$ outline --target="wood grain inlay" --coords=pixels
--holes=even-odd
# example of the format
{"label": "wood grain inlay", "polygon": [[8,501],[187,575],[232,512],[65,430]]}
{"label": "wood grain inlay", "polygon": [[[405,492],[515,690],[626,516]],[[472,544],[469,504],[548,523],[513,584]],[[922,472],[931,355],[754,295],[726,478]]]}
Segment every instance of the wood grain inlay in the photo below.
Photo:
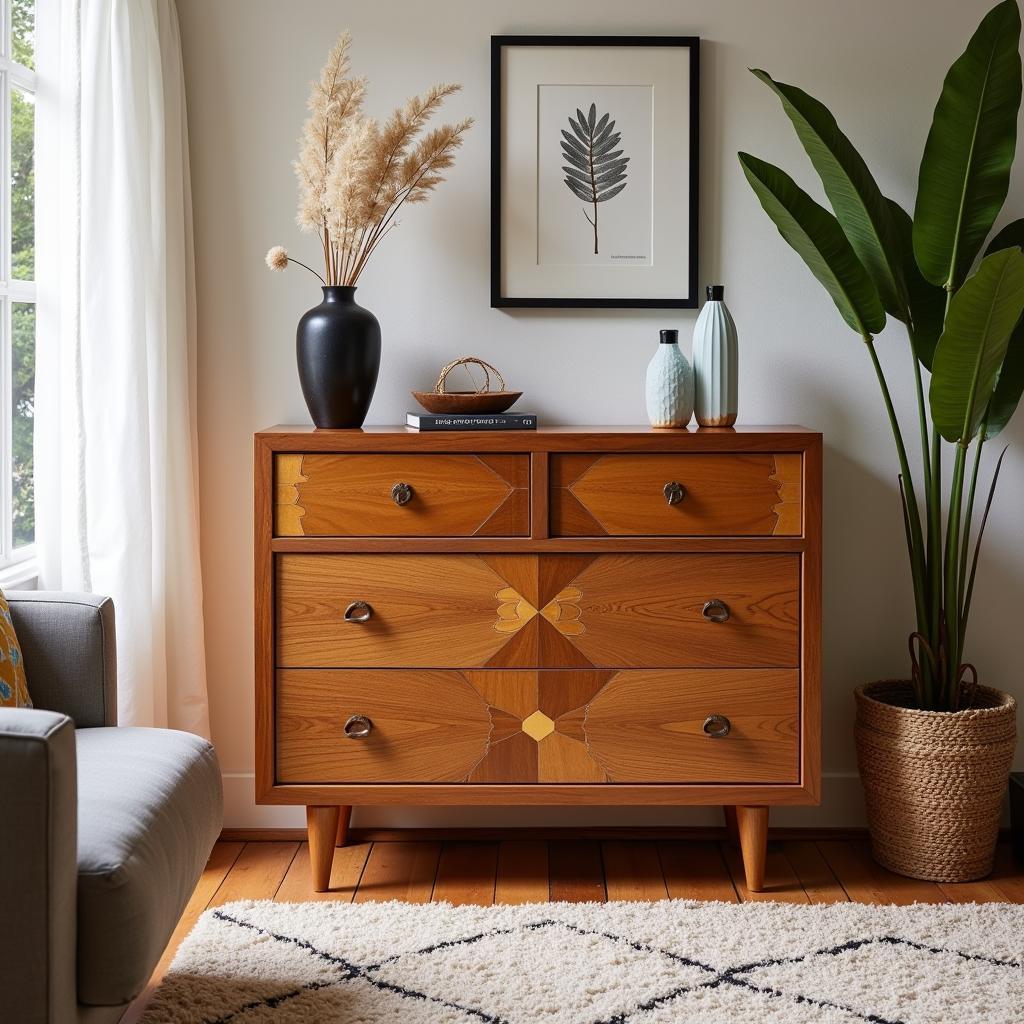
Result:
{"label": "wood grain inlay", "polygon": [[577,636],[585,632],[586,628],[581,620],[582,614],[580,603],[584,593],[579,587],[569,586],[560,591],[542,610],[541,614],[561,634],[568,637]]}
{"label": "wood grain inlay", "polygon": [[778,519],[773,534],[788,536],[799,535],[802,531],[802,514],[801,491],[802,459],[800,455],[775,455],[774,459],[775,467],[772,477],[777,486],[778,501],[771,507]]}
{"label": "wood grain inlay", "polygon": [[539,610],[513,588],[505,588],[496,595],[499,604],[497,612],[498,616],[494,626],[498,632],[513,633],[524,627],[539,614],[564,636],[575,636],[585,631],[585,627],[581,621],[581,610],[578,603],[583,593],[576,587],[566,587]]}
{"label": "wood grain inlay", "polygon": [[302,470],[303,455],[298,454],[290,454],[277,456],[275,468],[275,500],[276,530],[280,535],[302,535],[303,531],[302,519],[305,515],[305,509],[299,502],[299,485],[308,481]]}

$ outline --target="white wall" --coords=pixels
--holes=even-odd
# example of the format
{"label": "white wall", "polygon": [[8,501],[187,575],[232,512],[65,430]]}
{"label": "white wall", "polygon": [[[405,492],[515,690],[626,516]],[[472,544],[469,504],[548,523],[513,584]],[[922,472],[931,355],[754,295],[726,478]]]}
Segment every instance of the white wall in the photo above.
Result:
{"label": "white wall", "polygon": [[[227,825],[301,824],[299,810],[253,807],[251,434],[270,424],[308,422],[295,371],[293,330],[300,314],[320,299],[316,282],[299,270],[273,276],[261,262],[270,244],[284,244],[298,257],[316,261],[316,246],[294,226],[293,157],[308,88],[340,29],[353,30],[355,70],[372,78],[368,110],[378,116],[435,80],[456,80],[466,87],[449,105],[450,116],[478,118],[450,179],[430,204],[408,210],[398,231],[381,247],[360,284],[359,300],[380,317],[384,358],[370,422],[399,423],[410,404],[408,389],[429,387],[444,361],[470,352],[495,363],[546,424],[624,424],[644,421],[642,376],[661,327],[676,326],[688,340],[695,314],[676,311],[497,311],[489,308],[489,36],[493,34],[696,34],[702,37],[701,282],[722,282],[741,334],[741,421],[749,423],[804,423],[825,434],[824,802],[820,809],[777,812],[778,823],[857,824],[863,815],[852,741],[853,687],[863,681],[905,673],[911,610],[891,440],[866,353],[824,294],[763,215],[740,172],[734,153],[743,148],[785,166],[817,195],[820,191],[777,100],[745,70],[761,66],[825,100],[866,157],[884,191],[911,207],[919,158],[943,76],[991,0],[658,0],[433,0],[429,3],[395,0],[180,0],[189,111],[199,295],[202,524],[208,661],[214,736],[227,778]],[[969,649],[983,680],[1024,696],[1018,648],[1024,588],[1020,509],[1024,501],[1024,414],[1004,436],[1011,443],[988,536]],[[588,810],[362,810],[359,823],[668,823],[718,820],[709,811]],[[896,324],[878,342],[911,433],[910,363],[905,338]],[[1024,214],[1024,190],[1017,173],[1007,209]]]}

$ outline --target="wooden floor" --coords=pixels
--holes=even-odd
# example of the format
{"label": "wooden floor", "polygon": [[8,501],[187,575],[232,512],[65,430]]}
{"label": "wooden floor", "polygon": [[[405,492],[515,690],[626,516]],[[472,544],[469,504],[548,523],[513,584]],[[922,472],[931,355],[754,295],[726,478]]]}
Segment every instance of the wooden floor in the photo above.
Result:
{"label": "wooden floor", "polygon": [[443,842],[429,841],[357,842],[336,851],[330,892],[311,893],[309,851],[306,842],[218,842],[147,990],[121,1023],[131,1024],[170,963],[179,944],[205,909],[240,899],[364,901],[397,900],[419,903],[446,901],[456,904],[513,904],[544,901],[656,900],[674,898],[739,902],[762,900],[807,904],[845,902],[909,904],[915,902],[1024,902],[1024,866],[1014,861],[1007,843],[999,846],[994,874],[984,881],[961,884],[938,884],[899,877],[873,863],[864,840],[794,840],[769,843],[766,892],[750,894],[744,885],[740,851],[726,842],[711,841],[580,840],[554,841]]}

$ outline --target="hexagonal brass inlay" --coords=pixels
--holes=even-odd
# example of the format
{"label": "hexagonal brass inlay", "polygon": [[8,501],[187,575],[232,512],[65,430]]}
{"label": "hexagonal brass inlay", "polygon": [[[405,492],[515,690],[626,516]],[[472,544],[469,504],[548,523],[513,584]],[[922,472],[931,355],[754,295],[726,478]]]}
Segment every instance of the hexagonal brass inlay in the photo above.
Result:
{"label": "hexagonal brass inlay", "polygon": [[522,731],[538,742],[553,732],[556,724],[545,714],[538,709],[522,721]]}

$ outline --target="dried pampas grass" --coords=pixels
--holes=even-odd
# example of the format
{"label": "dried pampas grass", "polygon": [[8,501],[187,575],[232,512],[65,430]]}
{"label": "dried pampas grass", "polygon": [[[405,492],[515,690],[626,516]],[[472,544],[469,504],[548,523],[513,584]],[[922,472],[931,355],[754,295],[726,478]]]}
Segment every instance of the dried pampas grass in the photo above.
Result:
{"label": "dried pampas grass", "polygon": [[[382,124],[361,114],[368,80],[350,77],[350,33],[344,32],[332,49],[319,79],[312,84],[298,158],[294,165],[299,187],[297,222],[301,229],[318,234],[321,242],[326,273],[322,279],[327,285],[354,285],[380,242],[396,225],[395,216],[403,204],[425,202],[454,162],[454,156],[473,120],[467,119],[423,132],[443,102],[462,87],[456,84],[438,84],[421,96],[412,97]],[[284,269],[290,261],[303,266],[278,245],[267,254],[267,264],[273,269]]]}

